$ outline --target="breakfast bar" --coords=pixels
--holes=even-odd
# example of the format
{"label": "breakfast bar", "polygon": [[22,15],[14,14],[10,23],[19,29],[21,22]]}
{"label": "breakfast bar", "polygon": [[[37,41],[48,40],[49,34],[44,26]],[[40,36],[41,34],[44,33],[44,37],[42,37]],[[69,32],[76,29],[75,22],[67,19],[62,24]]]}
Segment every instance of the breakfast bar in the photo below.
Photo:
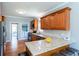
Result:
{"label": "breakfast bar", "polygon": [[45,56],[56,55],[54,54],[61,52],[59,51],[64,51],[65,49],[69,47],[70,42],[69,42],[66,40],[59,38],[50,38],[52,39],[51,42],[48,42],[44,40],[33,41],[29,42],[25,42],[26,47],[28,51],[26,52],[28,52],[30,56]]}

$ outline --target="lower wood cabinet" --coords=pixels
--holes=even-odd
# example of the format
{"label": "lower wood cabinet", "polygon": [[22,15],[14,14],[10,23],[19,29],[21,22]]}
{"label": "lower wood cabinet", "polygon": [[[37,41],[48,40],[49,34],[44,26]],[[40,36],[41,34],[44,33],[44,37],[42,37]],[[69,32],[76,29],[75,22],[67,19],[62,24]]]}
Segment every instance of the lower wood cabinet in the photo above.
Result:
{"label": "lower wood cabinet", "polygon": [[32,41],[36,41],[37,40],[37,36],[36,35],[32,35]]}
{"label": "lower wood cabinet", "polygon": [[32,41],[42,40],[46,38],[42,37],[41,37],[37,35],[32,34]]}
{"label": "lower wood cabinet", "polygon": [[67,50],[66,49],[70,48],[69,47],[69,45],[65,45],[65,46],[60,47],[53,50],[48,51],[40,54],[36,56],[54,56],[59,53],[63,51],[63,52]]}

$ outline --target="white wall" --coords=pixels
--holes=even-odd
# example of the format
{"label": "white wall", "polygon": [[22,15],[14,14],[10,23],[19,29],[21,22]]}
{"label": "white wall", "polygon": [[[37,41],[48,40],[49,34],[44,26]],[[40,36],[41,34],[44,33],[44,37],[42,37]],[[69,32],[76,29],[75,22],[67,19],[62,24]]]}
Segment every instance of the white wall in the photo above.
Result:
{"label": "white wall", "polygon": [[[79,50],[79,2],[73,2],[75,3],[70,3],[66,5],[67,6],[71,8],[71,14],[70,18],[71,22],[71,40],[75,42],[75,43],[70,46]],[[64,7],[65,7],[66,6],[64,6]]]}
{"label": "white wall", "polygon": [[63,5],[59,7],[58,6],[56,10],[58,10],[66,7],[70,7],[71,8],[70,21],[70,31],[66,32],[68,31],[63,31],[57,30],[59,31],[55,30],[44,30],[43,33],[46,34],[53,36],[54,34],[54,36],[58,36],[59,37],[63,32],[64,34],[64,35],[69,37],[70,38],[70,42],[72,42],[74,43],[70,45],[70,46],[79,50],[79,2],[71,2],[73,3],[69,3],[65,5]]}
{"label": "white wall", "polygon": [[[27,39],[27,35],[24,39],[24,37],[22,37],[23,32],[22,31],[22,24],[27,24],[28,26],[28,31],[30,28],[30,21],[34,18],[22,18],[10,17],[6,17],[5,21],[6,33],[6,41],[10,42],[11,40],[11,23],[18,23],[18,40]],[[27,33],[28,33],[28,32],[27,31]]]}

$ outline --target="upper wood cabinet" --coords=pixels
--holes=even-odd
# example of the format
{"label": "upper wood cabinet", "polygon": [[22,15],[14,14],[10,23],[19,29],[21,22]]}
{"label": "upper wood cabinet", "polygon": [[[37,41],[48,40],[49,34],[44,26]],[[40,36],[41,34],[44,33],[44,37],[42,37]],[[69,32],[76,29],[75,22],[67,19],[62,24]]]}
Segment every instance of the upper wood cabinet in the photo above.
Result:
{"label": "upper wood cabinet", "polygon": [[30,24],[30,29],[31,29],[34,31],[32,32],[36,32],[38,28],[38,21],[39,20],[35,19],[31,21]]}
{"label": "upper wood cabinet", "polygon": [[70,26],[70,10],[72,10],[68,7],[65,8],[56,12],[50,14],[46,16],[41,18],[41,29],[50,30],[69,30]]}
{"label": "upper wood cabinet", "polygon": [[49,20],[48,22],[48,18],[50,17],[45,17],[47,18],[43,18],[41,21],[41,28],[44,29],[50,29],[50,24],[49,26],[50,22]]}
{"label": "upper wood cabinet", "polygon": [[38,20],[36,19],[34,19],[34,28],[37,29],[38,27]]}
{"label": "upper wood cabinet", "polygon": [[4,18],[4,16],[0,16],[0,22],[4,21],[5,16]]}

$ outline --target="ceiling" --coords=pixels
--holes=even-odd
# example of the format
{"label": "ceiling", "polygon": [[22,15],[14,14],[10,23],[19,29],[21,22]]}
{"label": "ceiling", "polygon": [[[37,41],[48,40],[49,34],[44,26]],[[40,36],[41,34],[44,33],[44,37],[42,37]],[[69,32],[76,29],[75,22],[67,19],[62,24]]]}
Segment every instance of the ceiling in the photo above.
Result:
{"label": "ceiling", "polygon": [[11,16],[24,17],[39,17],[43,16],[45,12],[49,11],[50,9],[54,8],[59,5],[63,3],[64,2],[2,2],[2,15],[7,16]]}

